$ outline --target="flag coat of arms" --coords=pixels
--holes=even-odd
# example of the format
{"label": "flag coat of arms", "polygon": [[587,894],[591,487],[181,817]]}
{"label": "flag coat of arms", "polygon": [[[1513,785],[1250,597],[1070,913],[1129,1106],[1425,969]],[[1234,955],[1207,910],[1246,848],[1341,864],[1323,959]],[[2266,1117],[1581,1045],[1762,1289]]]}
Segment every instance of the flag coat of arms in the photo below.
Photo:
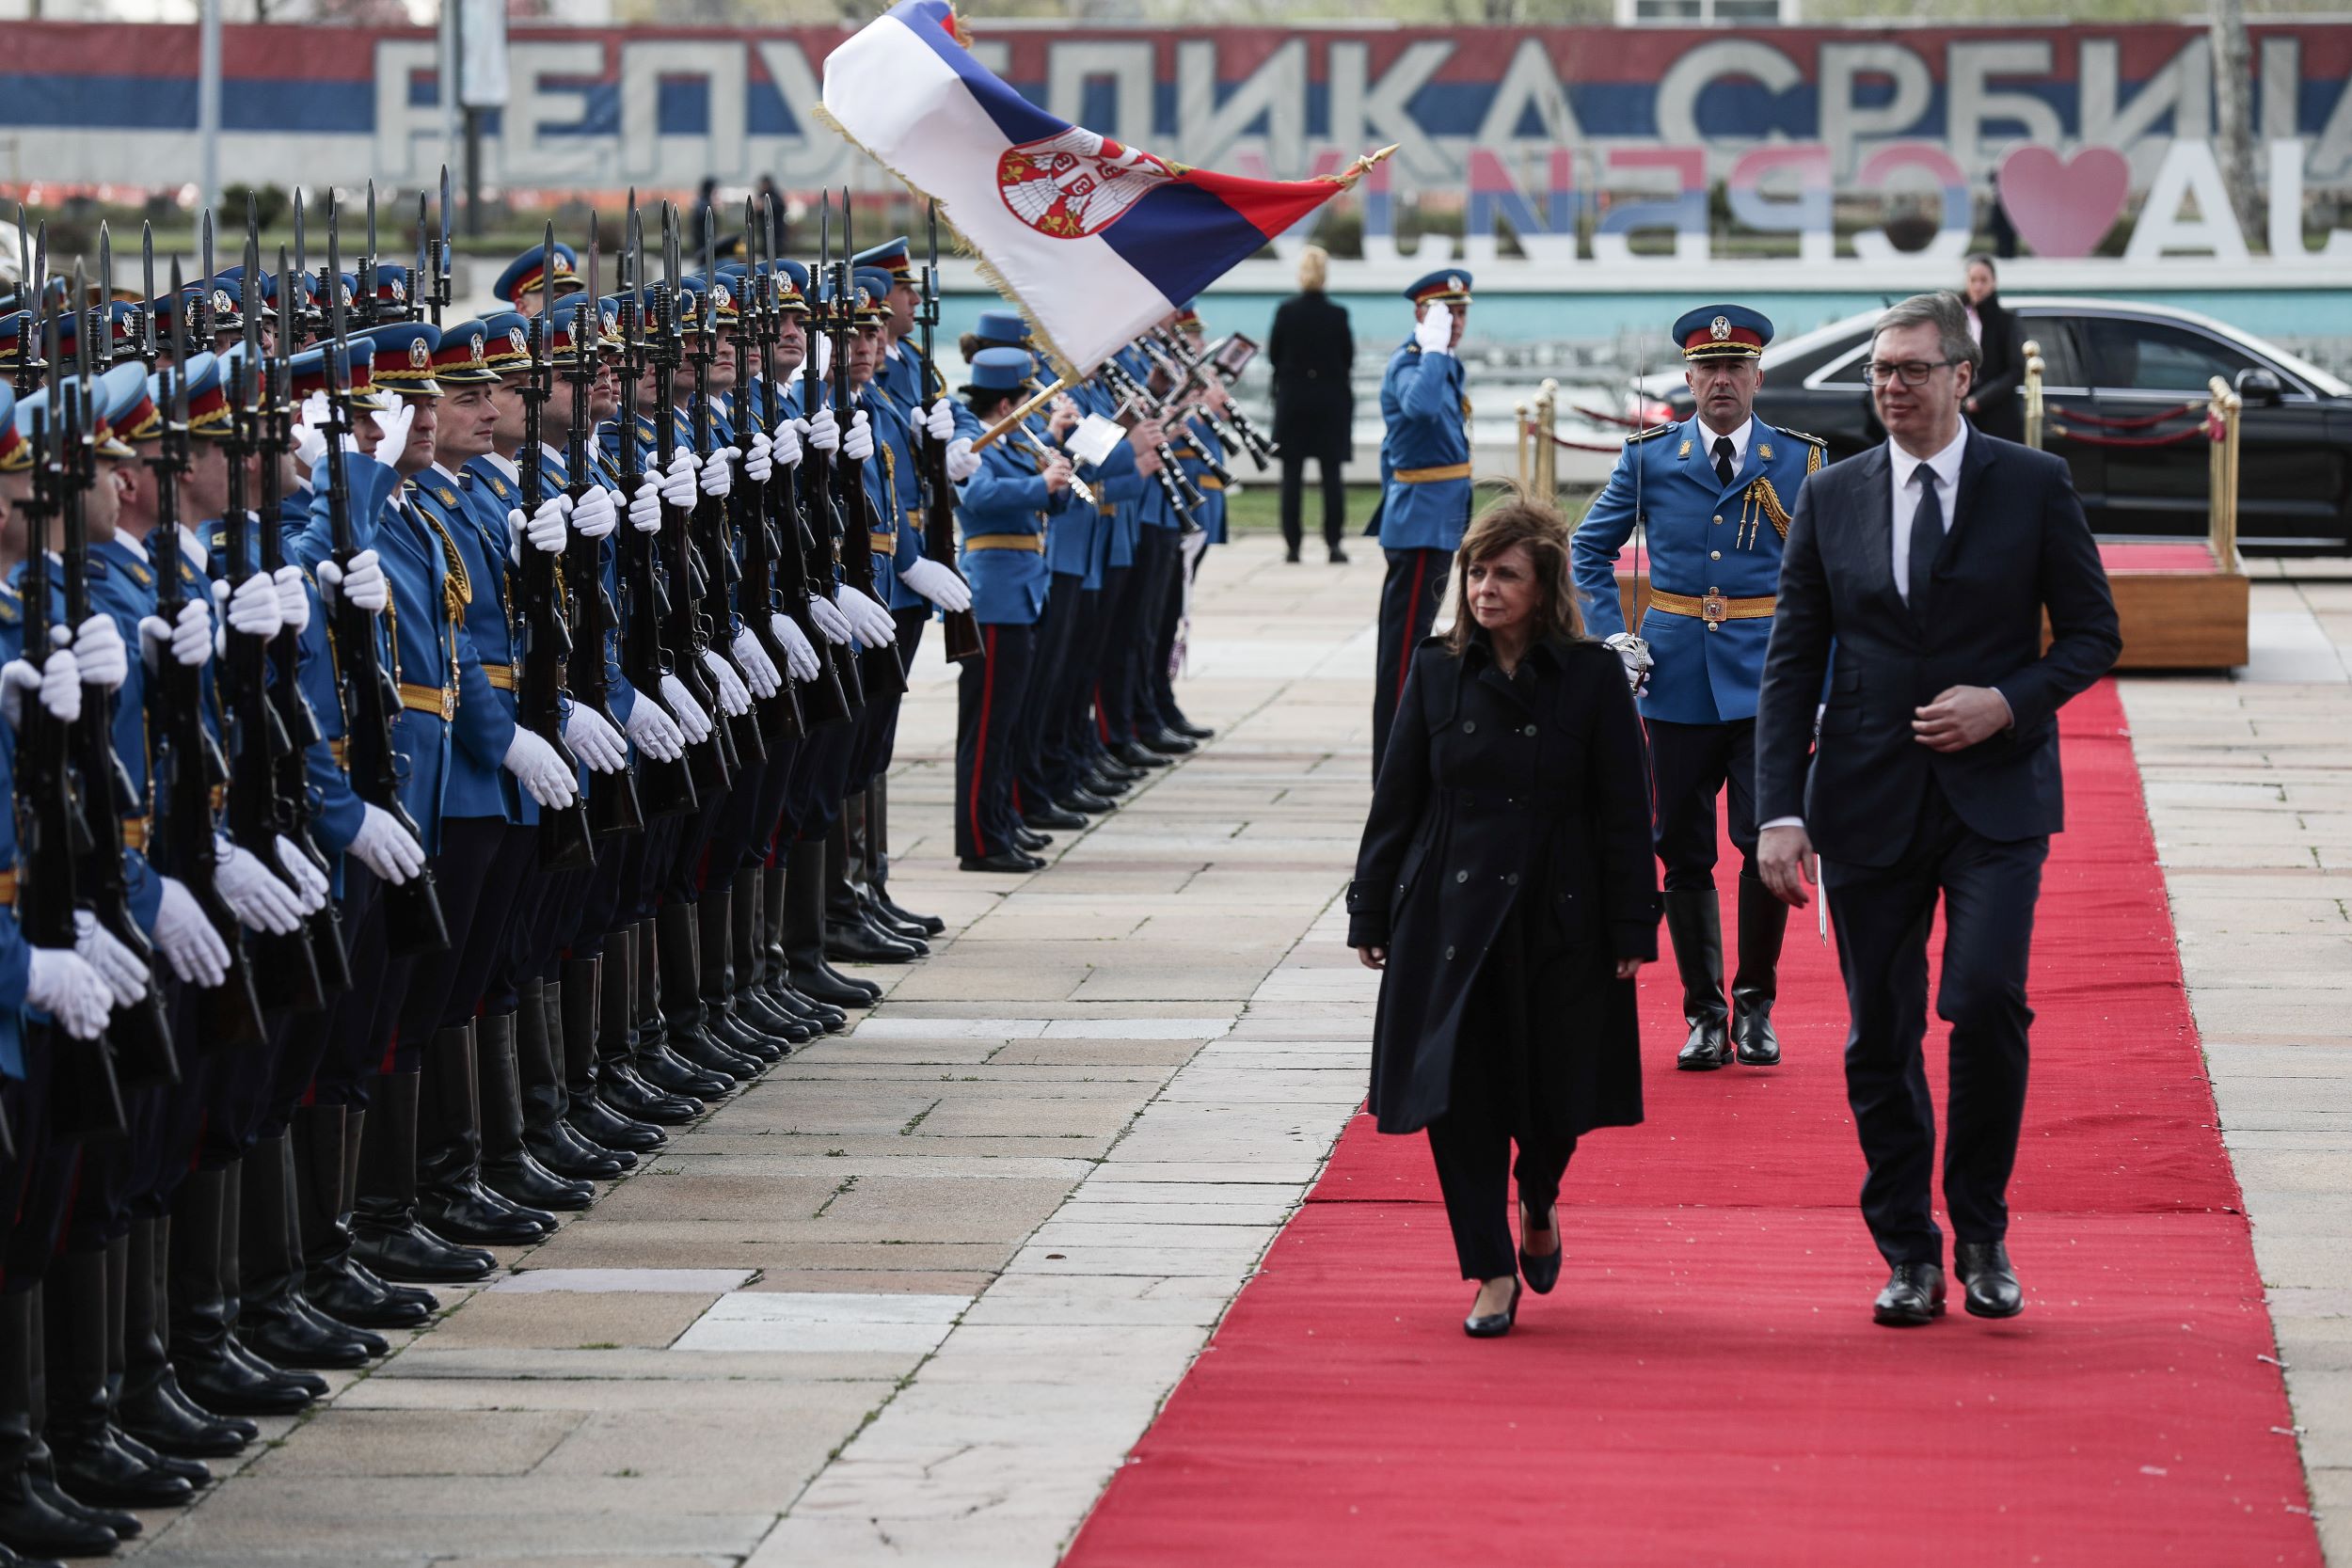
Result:
{"label": "flag coat of arms", "polygon": [[904,0],[841,45],[826,59],[820,117],[940,207],[941,215],[977,255],[990,282],[1022,309],[1047,353],[1066,373],[1083,374],[1342,190],[1384,153],[1362,158],[1343,175],[1295,182],[1244,178],[1188,167],[1069,123],[1030,103],[972,56],[948,0]]}

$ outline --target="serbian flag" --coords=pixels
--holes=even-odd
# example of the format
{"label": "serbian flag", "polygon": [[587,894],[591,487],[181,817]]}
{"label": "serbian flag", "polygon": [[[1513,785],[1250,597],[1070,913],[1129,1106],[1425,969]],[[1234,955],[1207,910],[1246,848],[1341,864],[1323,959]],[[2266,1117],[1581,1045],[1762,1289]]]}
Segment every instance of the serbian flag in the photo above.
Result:
{"label": "serbian flag", "polygon": [[948,0],[902,0],[826,58],[820,118],[890,169],[917,193],[937,199],[941,214],[980,261],[984,277],[1024,312],[1047,354],[1065,373],[1084,374],[1349,184],[1386,151],[1361,158],[1343,175],[1296,182],[1248,179],[1187,167],[1068,123],[1035,106],[977,62]]}

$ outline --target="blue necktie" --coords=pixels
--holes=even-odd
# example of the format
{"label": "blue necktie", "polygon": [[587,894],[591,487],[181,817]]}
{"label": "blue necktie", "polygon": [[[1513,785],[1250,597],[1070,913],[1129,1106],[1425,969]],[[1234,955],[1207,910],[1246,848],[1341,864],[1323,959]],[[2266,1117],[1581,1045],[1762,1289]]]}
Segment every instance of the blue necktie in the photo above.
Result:
{"label": "blue necktie", "polygon": [[1946,532],[1944,515],[1934,473],[1924,462],[1913,470],[1913,483],[1920,486],[1921,496],[1914,515],[1909,541],[1907,571],[1909,607],[1916,619],[1926,620],[1934,562]]}

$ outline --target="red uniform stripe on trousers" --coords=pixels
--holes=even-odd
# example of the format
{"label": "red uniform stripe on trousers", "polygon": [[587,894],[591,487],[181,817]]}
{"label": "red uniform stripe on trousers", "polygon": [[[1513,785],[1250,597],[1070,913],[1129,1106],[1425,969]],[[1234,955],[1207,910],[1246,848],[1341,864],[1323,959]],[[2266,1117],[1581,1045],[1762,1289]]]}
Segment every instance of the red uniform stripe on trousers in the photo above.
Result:
{"label": "red uniform stripe on trousers", "polygon": [[1408,599],[1406,623],[1396,679],[1396,698],[1400,703],[1411,665],[1413,654],[1418,639],[1416,635],[1422,606],[1422,594],[1425,574],[1427,551],[1416,551],[1413,580]]}
{"label": "red uniform stripe on trousers", "polygon": [[984,682],[977,741],[971,775],[967,784],[970,823],[977,853],[984,856],[989,852],[980,823],[981,780],[984,770],[990,713],[993,705],[993,679],[997,665],[995,656],[997,626],[989,626],[984,628]]}

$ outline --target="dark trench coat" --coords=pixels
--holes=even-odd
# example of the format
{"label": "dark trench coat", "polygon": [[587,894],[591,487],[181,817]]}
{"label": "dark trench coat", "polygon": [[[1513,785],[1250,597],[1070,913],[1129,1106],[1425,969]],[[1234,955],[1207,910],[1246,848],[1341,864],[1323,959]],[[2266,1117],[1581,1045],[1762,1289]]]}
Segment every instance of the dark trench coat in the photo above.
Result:
{"label": "dark trench coat", "polygon": [[[1528,1019],[1535,1104],[1522,1108],[1526,1125],[1560,1137],[1643,1119],[1633,983],[1613,978],[1618,958],[1656,958],[1659,911],[1645,748],[1618,656],[1597,642],[1546,641],[1529,649],[1515,681],[1496,667],[1480,633],[1459,659],[1433,638],[1417,650],[1378,778],[1348,900],[1350,946],[1385,945],[1389,953],[1375,1020],[1370,1101],[1382,1132],[1418,1131],[1447,1108],[1458,1040],[1482,1017],[1504,1009]],[[1516,907],[1522,927],[1514,945],[1530,957],[1521,973],[1495,974],[1492,984],[1522,987],[1523,1010],[1471,1006],[1487,955]]]}

